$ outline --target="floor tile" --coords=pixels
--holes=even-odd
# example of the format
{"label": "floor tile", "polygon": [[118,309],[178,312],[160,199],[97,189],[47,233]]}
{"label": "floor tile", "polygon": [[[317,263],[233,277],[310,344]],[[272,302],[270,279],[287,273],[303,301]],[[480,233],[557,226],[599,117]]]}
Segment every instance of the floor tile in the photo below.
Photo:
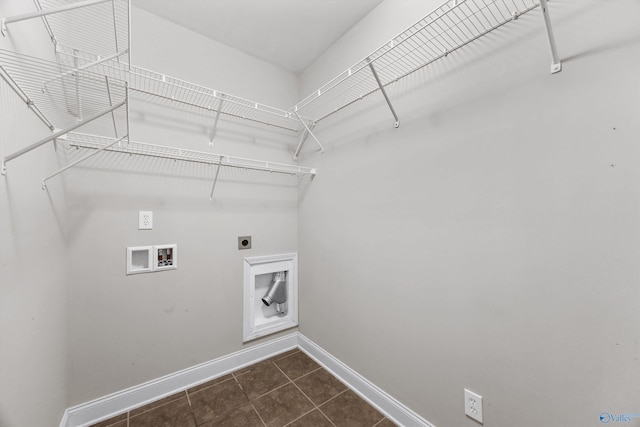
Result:
{"label": "floor tile", "polygon": [[238,384],[232,377],[231,379],[206,388],[203,388],[188,394],[195,420],[198,425],[205,422],[221,417],[230,411],[244,404],[248,403],[248,399]]}
{"label": "floor tile", "polygon": [[338,427],[370,427],[382,419],[383,415],[376,410],[352,391],[348,390],[319,407],[325,415]]}
{"label": "floor tile", "polygon": [[187,390],[188,394],[211,386],[228,380],[233,378],[232,374],[228,374],[221,377],[219,377],[199,385],[193,387]]}
{"label": "floor tile", "polygon": [[278,360],[274,362],[292,381],[302,376],[319,368],[319,365],[303,352],[299,352]]}
{"label": "floor tile", "polygon": [[390,420],[385,418],[384,420],[383,420],[379,423],[374,426],[376,427],[397,427],[395,423],[391,422]]}
{"label": "floor tile", "polygon": [[306,415],[290,424],[288,427],[332,427],[333,425],[320,411],[314,410]]}
{"label": "floor tile", "polygon": [[246,404],[226,413],[223,417],[221,417],[201,425],[198,427],[264,427],[264,425],[251,404]]}
{"label": "floor tile", "polygon": [[237,380],[249,399],[254,399],[288,382],[287,377],[271,362],[261,362],[242,374],[236,375]]}
{"label": "floor tile", "polygon": [[196,427],[193,415],[189,406],[186,395],[183,397],[152,409],[135,416],[131,416],[129,422],[129,427]]}
{"label": "floor tile", "polygon": [[314,406],[291,382],[257,399],[253,402],[257,411],[268,427],[281,427],[294,420],[314,408]]}
{"label": "floor tile", "polygon": [[90,426],[91,427],[127,427],[127,413],[125,413],[120,415],[98,423]]}
{"label": "floor tile", "polygon": [[345,385],[324,369],[319,369],[296,380],[295,383],[316,405],[320,405],[347,389]]}
{"label": "floor tile", "polygon": [[161,399],[150,403],[141,407],[134,409],[130,412],[130,416],[134,416],[150,410],[154,408],[176,400],[187,397],[184,391],[183,391]]}

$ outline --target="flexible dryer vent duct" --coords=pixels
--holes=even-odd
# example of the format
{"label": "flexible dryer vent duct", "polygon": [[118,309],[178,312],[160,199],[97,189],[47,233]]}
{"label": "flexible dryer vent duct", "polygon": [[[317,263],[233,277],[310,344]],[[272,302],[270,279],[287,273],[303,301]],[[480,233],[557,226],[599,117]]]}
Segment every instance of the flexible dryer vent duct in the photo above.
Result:
{"label": "flexible dryer vent duct", "polygon": [[287,311],[287,293],[286,272],[283,271],[279,272],[274,272],[272,282],[266,294],[262,299],[263,303],[268,306],[275,302],[276,304],[276,311],[279,313],[283,313]]}

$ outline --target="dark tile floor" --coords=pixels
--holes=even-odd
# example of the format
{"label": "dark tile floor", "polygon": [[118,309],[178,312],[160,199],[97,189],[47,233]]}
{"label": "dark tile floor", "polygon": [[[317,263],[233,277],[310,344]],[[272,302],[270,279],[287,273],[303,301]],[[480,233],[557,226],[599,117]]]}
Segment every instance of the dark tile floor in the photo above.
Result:
{"label": "dark tile floor", "polygon": [[93,427],[280,427],[394,427],[393,423],[349,389],[300,350],[296,349],[279,355],[208,382],[133,410],[111,419],[94,425]]}

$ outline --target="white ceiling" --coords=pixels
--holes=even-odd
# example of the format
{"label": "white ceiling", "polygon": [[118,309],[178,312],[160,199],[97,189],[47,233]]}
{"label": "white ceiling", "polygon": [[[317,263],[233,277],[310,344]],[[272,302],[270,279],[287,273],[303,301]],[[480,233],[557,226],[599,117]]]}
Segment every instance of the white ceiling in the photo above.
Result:
{"label": "white ceiling", "polygon": [[181,26],[189,28],[195,32],[296,73],[303,71],[307,66],[383,0],[132,0],[132,4]]}

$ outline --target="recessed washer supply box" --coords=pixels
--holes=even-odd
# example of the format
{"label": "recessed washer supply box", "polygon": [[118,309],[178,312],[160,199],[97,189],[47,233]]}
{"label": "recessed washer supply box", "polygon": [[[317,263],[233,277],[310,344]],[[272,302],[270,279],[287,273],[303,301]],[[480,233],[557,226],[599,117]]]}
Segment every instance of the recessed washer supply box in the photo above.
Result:
{"label": "recessed washer supply box", "polygon": [[167,244],[163,245],[127,247],[127,257],[126,274],[128,275],[177,269],[178,265],[177,250],[177,244]]}
{"label": "recessed washer supply box", "polygon": [[127,264],[126,269],[127,275],[143,273],[148,273],[153,271],[153,261],[152,263],[153,246],[138,246],[136,247],[127,247]]}
{"label": "recessed washer supply box", "polygon": [[164,270],[177,269],[178,262],[177,255],[177,244],[168,244],[166,245],[158,245],[154,246],[154,271],[160,271]]}

